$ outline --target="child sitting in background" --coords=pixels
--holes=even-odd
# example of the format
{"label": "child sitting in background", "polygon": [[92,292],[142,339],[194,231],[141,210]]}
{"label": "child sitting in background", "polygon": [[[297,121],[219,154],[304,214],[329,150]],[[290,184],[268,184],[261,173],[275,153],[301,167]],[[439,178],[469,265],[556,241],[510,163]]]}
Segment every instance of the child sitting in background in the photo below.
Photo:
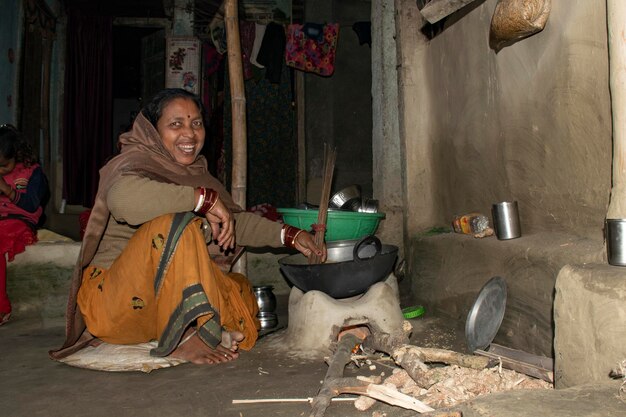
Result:
{"label": "child sitting in background", "polygon": [[36,228],[42,218],[44,200],[48,194],[48,185],[47,180],[30,146],[22,140],[19,131],[11,125],[1,125],[0,130],[0,325],[4,324],[9,320],[11,313],[11,304],[7,294],[7,260],[12,261],[15,255],[25,251],[25,246],[33,244],[37,241]]}

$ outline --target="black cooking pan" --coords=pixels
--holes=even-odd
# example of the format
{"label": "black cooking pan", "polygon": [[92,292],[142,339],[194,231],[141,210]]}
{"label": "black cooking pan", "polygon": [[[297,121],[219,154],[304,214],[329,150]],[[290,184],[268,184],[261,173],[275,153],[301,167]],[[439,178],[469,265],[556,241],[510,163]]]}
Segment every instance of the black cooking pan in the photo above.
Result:
{"label": "black cooking pan", "polygon": [[367,236],[359,240],[336,241],[327,243],[328,257],[326,263],[322,264],[309,265],[307,258],[301,254],[292,255],[279,260],[280,268],[286,278],[298,288],[305,292],[313,290],[321,291],[335,298],[344,298],[362,294],[372,285],[386,278],[391,272],[397,257],[398,247],[391,245],[383,245],[376,236]]}

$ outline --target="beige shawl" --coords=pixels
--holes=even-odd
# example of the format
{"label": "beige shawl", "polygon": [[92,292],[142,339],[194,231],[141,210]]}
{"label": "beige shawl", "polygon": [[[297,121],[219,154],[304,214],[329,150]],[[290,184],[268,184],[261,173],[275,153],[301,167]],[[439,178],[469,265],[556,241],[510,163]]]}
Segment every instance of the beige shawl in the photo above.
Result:
{"label": "beige shawl", "polygon": [[233,212],[240,212],[241,208],[235,204],[223,185],[208,172],[205,158],[200,155],[193,164],[186,166],[177,162],[165,148],[155,127],[140,113],[135,120],[131,131],[120,135],[121,153],[109,161],[100,171],[99,186],[95,201],[84,236],[78,259],[73,273],[66,313],[66,339],[61,349],[50,351],[50,356],[54,359],[60,359],[86,346],[93,338],[86,330],[82,316],[76,302],[78,291],[81,285],[83,268],[89,265],[95,254],[106,227],[110,213],[106,203],[107,191],[123,175],[139,175],[157,181],[197,187],[202,186],[217,190],[221,199]]}

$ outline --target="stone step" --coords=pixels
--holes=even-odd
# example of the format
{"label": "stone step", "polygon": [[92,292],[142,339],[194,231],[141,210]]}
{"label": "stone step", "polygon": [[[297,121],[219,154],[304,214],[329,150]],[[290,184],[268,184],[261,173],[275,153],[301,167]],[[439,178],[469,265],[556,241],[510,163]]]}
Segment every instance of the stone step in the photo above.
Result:
{"label": "stone step", "polygon": [[80,248],[80,242],[38,242],[37,244],[27,247],[25,252],[17,255],[13,261],[9,263],[7,268],[8,276],[7,290],[12,303],[14,314],[25,317],[55,318],[64,317],[72,272],[77,259]]}

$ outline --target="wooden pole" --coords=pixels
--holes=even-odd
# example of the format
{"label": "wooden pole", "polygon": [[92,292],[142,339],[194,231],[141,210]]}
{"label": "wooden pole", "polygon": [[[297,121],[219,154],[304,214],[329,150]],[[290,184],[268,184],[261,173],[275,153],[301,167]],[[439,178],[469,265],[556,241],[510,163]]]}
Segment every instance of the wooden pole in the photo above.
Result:
{"label": "wooden pole", "polygon": [[[247,177],[247,143],[246,120],[246,104],[243,75],[242,55],[238,22],[238,0],[225,0],[225,23],[227,39],[227,48],[230,88],[232,107],[232,147],[233,151],[232,172],[232,182],[231,191],[234,202],[245,209],[246,205]],[[234,271],[245,275],[247,271],[247,260],[244,253],[234,267]]]}
{"label": "wooden pole", "polygon": [[608,209],[607,218],[626,218],[626,39],[624,35],[626,31],[626,3],[622,0],[607,0],[607,15],[609,62],[609,75],[613,124],[613,164],[612,168],[613,180],[610,202]]}
{"label": "wooden pole", "polygon": [[295,71],[296,83],[296,98],[297,120],[297,143],[298,155],[297,178],[297,202],[302,203],[306,202],[307,191],[306,162],[305,122],[304,80],[304,73],[301,71]]}

